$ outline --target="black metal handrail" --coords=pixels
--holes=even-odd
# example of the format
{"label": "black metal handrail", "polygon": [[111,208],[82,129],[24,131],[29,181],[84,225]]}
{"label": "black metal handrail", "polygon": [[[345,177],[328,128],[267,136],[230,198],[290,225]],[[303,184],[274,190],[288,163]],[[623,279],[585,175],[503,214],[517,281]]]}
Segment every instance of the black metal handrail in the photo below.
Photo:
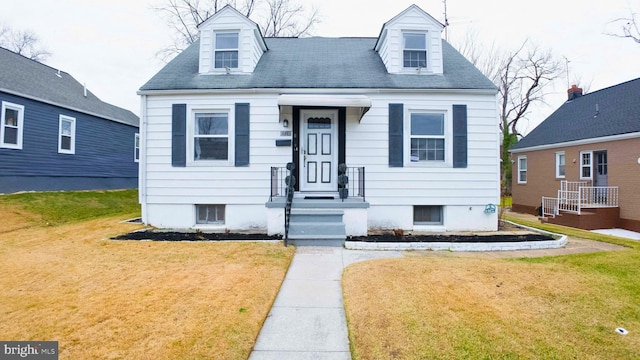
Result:
{"label": "black metal handrail", "polygon": [[292,172],[295,167],[294,163],[288,163],[286,167],[288,174],[285,178],[286,192],[286,202],[284,210],[285,222],[285,227],[284,242],[285,248],[288,244],[288,238],[290,222],[292,202],[295,189],[295,185],[296,179]]}
{"label": "black metal handrail", "polygon": [[351,197],[362,198],[363,201],[365,201],[365,167],[346,167],[344,174],[348,177],[348,181],[344,188],[346,188],[348,192],[348,196]]}

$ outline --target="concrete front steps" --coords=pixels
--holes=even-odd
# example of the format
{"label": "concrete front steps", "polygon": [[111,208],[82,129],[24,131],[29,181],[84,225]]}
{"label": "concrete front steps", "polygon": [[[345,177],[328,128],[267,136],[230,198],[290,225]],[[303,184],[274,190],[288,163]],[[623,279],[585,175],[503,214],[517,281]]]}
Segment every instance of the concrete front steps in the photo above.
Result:
{"label": "concrete front steps", "polygon": [[339,209],[316,209],[292,208],[291,213],[289,231],[289,242],[295,245],[322,246],[343,246],[346,237],[345,225],[343,221],[344,211]]}

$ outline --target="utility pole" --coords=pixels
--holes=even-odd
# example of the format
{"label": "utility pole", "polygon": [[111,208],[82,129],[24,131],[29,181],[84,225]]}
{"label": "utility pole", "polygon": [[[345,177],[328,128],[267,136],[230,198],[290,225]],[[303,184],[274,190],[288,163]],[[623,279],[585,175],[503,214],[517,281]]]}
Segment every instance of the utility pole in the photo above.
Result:
{"label": "utility pole", "polygon": [[448,27],[449,25],[447,11],[447,0],[443,0],[444,8],[444,17],[445,35],[445,40],[448,41]]}

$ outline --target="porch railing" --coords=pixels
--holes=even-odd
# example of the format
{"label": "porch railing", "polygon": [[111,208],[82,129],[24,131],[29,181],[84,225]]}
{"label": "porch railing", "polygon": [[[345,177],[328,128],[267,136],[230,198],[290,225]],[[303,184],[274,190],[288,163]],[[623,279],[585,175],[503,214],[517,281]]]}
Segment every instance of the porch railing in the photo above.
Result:
{"label": "porch railing", "polygon": [[[348,197],[355,198],[360,198],[365,201],[365,167],[347,167],[345,173],[348,177],[348,183],[343,188],[347,190]],[[270,192],[270,202],[275,198],[282,198],[287,197],[287,188],[286,179],[290,174],[289,170],[285,167],[271,167],[270,172],[271,177]]]}
{"label": "porch railing", "polygon": [[542,216],[544,217],[551,216],[549,217],[554,217],[559,214],[558,213],[558,200],[557,198],[547,197],[542,197]]}
{"label": "porch railing", "polygon": [[560,189],[557,194],[557,198],[542,197],[542,216],[551,215],[554,217],[561,211],[578,214],[581,214],[582,208],[599,208],[618,207],[619,193],[619,188],[616,186],[589,186],[589,181],[581,181],[575,182],[565,181],[561,181]]}

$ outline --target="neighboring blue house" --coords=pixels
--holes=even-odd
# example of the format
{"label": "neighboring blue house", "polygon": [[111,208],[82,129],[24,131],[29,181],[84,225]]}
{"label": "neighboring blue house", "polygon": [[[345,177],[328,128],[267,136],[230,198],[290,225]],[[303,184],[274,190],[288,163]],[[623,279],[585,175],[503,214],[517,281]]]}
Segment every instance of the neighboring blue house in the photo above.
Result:
{"label": "neighboring blue house", "polygon": [[0,193],[11,193],[21,191],[77,190],[136,188],[138,179],[138,136],[139,118],[130,111],[103,102],[70,75],[0,47]]}

